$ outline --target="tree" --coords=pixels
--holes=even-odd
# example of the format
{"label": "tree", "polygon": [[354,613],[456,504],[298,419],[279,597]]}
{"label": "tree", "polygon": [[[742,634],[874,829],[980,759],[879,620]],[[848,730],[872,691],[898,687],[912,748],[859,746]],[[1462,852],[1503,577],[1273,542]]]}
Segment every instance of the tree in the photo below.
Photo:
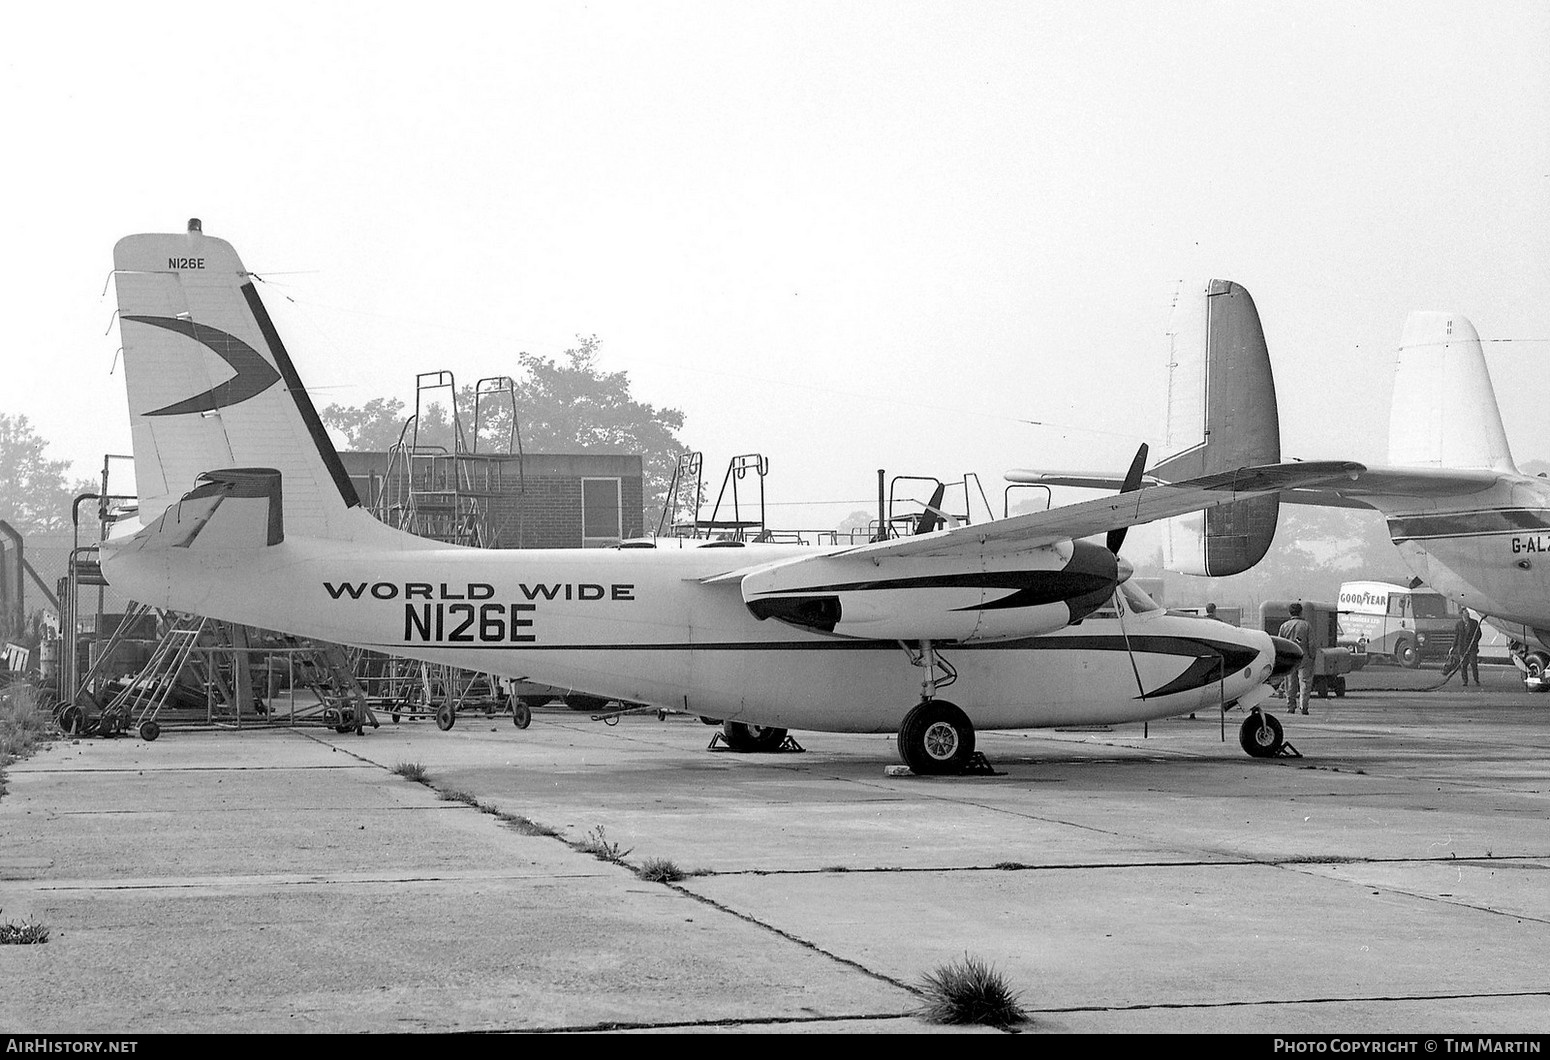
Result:
{"label": "tree", "polygon": [[480,397],[477,440],[474,436],[475,388],[466,384],[455,393],[455,418],[444,403],[430,402],[420,409],[417,436],[414,428],[403,431],[410,414],[401,400],[376,398],[358,407],[331,404],[321,413],[325,424],[343,431],[352,449],[387,450],[400,439],[454,451],[506,452],[508,437],[518,442],[522,452],[639,454],[643,458],[646,527],[656,527],[661,505],[683,446],[676,434],[685,423],[682,411],[638,402],[631,396],[627,372],[601,373],[596,363],[600,340],[595,336],[584,336],[558,360],[524,352],[517,355],[521,372],[514,387],[516,431],[512,431],[512,402]]}
{"label": "tree", "polygon": [[71,462],[64,460],[50,460],[43,455],[48,443],[35,433],[26,416],[0,413],[0,517],[23,535],[68,531],[71,527],[73,499],[79,494],[94,491],[96,485],[89,480],[67,481],[66,474]]}

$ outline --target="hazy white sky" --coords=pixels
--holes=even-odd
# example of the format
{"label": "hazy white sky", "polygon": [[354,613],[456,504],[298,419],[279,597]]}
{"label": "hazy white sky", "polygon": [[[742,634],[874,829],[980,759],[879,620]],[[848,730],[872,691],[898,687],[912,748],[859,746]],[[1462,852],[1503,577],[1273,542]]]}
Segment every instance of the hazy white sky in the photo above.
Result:
{"label": "hazy white sky", "polygon": [[1404,317],[1414,308],[1459,310],[1481,331],[1517,459],[1550,458],[1544,422],[1550,335],[1550,6],[1538,0],[1480,3],[562,3],[535,4],[89,4],[10,14],[0,58],[7,171],[0,306],[7,331],[0,411],[23,414],[83,476],[129,445],[109,275],[113,242],[132,231],[180,231],[191,215],[239,249],[319,405],[412,395],[415,372],[448,368],[463,382],[516,370],[517,351],[557,355],[580,333],[600,335],[605,368],[628,370],[638,399],[685,410],[684,438],[717,471],[736,453],[766,453],[772,502],[836,501],[823,509],[785,508],[776,522],[824,526],[875,496],[875,469],[952,477],[975,470],[993,486],[1008,466],[1123,468],[1137,442],[1160,436],[1168,308],[1179,278],[1215,276],[1240,281],[1256,298],[1276,366],[1286,456],[1384,459],[1390,370]]}

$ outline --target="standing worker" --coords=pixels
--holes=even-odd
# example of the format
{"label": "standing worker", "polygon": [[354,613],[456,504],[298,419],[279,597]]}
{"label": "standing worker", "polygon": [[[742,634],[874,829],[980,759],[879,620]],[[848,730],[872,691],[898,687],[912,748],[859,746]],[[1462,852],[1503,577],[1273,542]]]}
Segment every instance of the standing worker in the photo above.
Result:
{"label": "standing worker", "polygon": [[1476,687],[1480,687],[1478,660],[1479,643],[1481,630],[1479,620],[1474,617],[1468,608],[1463,608],[1454,629],[1454,639],[1451,652],[1457,660],[1462,677],[1462,684],[1467,687],[1470,683],[1471,673]]}
{"label": "standing worker", "polygon": [[1296,713],[1299,705],[1303,714],[1307,716],[1316,659],[1313,644],[1313,630],[1311,624],[1302,617],[1302,603],[1292,602],[1288,609],[1290,617],[1278,630],[1278,636],[1295,642],[1302,651],[1302,658],[1287,678],[1286,693],[1289,706],[1288,713]]}

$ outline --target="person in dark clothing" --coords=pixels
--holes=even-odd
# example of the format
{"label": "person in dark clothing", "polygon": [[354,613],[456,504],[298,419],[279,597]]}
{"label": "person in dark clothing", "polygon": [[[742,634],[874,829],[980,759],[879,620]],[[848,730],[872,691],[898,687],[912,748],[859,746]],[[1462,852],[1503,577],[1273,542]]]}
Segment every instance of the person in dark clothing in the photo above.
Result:
{"label": "person in dark clothing", "polygon": [[1451,653],[1457,661],[1463,685],[1468,687],[1472,675],[1476,688],[1480,686],[1478,654],[1480,635],[1480,623],[1466,607],[1461,611],[1460,616],[1454,628],[1454,638]]}
{"label": "person in dark clothing", "polygon": [[1302,659],[1287,677],[1286,695],[1289,708],[1288,713],[1296,713],[1299,708],[1304,715],[1308,714],[1308,707],[1313,680],[1316,657],[1313,645],[1313,631],[1311,623],[1302,617],[1302,604],[1294,601],[1288,608],[1290,618],[1279,627],[1277,635],[1295,642],[1303,652]]}

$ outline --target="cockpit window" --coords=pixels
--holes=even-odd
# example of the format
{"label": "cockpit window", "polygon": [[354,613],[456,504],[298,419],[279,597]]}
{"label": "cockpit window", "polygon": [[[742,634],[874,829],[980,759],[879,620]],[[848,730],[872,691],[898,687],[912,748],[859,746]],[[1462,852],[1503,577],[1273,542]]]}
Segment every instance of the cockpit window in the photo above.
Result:
{"label": "cockpit window", "polygon": [[1123,597],[1125,609],[1130,613],[1141,614],[1163,610],[1145,591],[1126,581],[1119,586],[1115,596],[1091,613],[1089,617],[1097,619],[1113,619],[1118,617],[1118,600]]}
{"label": "cockpit window", "polygon": [[1119,585],[1119,592],[1123,595],[1126,605],[1130,611],[1138,614],[1161,610],[1161,606],[1151,599],[1149,595],[1129,580]]}

